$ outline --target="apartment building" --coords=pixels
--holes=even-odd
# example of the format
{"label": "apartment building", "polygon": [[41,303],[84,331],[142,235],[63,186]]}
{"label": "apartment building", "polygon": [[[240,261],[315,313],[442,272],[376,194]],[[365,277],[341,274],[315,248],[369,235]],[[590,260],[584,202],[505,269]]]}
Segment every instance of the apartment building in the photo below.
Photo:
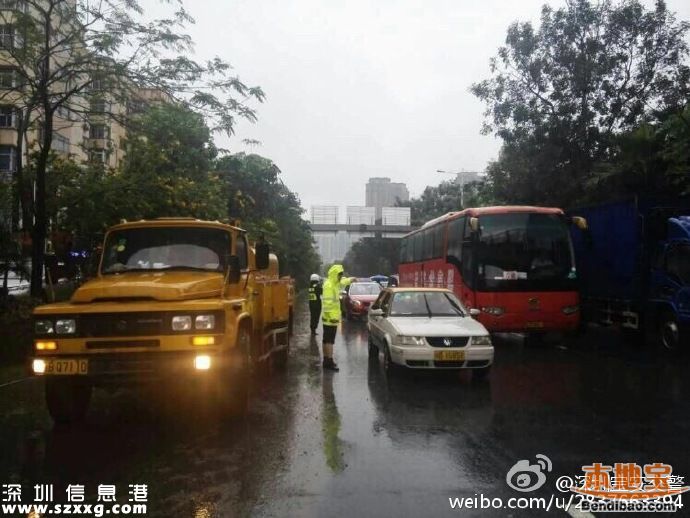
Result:
{"label": "apartment building", "polygon": [[[116,100],[105,82],[93,77],[88,91],[71,99],[69,106],[60,107],[54,115],[52,148],[56,153],[73,158],[78,163],[96,162],[115,169],[124,157],[127,131],[125,122],[130,115],[141,112],[147,104],[170,101],[163,92],[152,89],[130,89],[127,101],[122,100],[123,96],[118,95]],[[22,146],[22,157],[17,156],[18,126],[24,105],[17,72],[12,66],[10,50],[23,44],[21,35],[17,33],[13,22],[19,13],[30,14],[28,4],[22,0],[0,0],[0,178],[10,178],[20,159],[26,164],[30,154],[38,148],[42,130],[40,113],[33,112],[31,128],[27,133]],[[65,0],[70,4],[76,8],[76,0]],[[60,60],[60,52],[55,52],[55,59]]]}

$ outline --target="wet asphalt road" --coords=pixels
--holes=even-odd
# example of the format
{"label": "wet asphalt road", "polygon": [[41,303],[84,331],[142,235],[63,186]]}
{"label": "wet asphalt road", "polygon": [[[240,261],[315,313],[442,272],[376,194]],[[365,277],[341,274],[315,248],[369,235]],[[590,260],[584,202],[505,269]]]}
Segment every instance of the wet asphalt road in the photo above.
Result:
{"label": "wet asphalt road", "polygon": [[[552,344],[530,349],[517,334],[495,339],[496,363],[487,381],[474,381],[469,373],[413,373],[388,380],[380,364],[368,361],[366,325],[362,323],[344,323],[335,346],[340,373],[322,373],[318,344],[309,338],[304,312],[295,331],[287,373],[259,374],[254,381],[252,413],[244,422],[221,422],[195,401],[143,398],[133,393],[97,394],[86,424],[71,428],[53,428],[43,404],[41,380],[31,380],[0,387],[0,482],[53,483],[57,489],[77,483],[86,485],[87,501],[94,503],[97,484],[115,484],[125,496],[129,483],[149,484],[148,516],[192,517],[259,516],[452,516],[448,498],[481,495],[505,498],[526,496],[506,486],[506,473],[520,458],[534,461],[536,453],[547,455],[554,464],[545,486],[528,496],[564,496],[555,489],[555,480],[562,475],[582,475],[582,466],[594,462],[669,463],[676,475],[690,477],[690,381],[687,357],[675,359],[623,344],[620,335],[610,330],[591,329],[575,346],[568,349]],[[501,510],[462,510],[465,516],[535,516],[543,512]],[[554,509],[549,515],[567,515]]]}

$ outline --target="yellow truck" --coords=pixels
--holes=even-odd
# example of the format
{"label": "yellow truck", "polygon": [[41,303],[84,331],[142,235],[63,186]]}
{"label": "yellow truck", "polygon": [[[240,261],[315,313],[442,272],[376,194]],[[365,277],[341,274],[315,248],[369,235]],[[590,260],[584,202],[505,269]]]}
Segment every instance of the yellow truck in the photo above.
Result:
{"label": "yellow truck", "polygon": [[94,387],[134,386],[169,382],[178,386],[198,382],[213,391],[222,409],[234,414],[246,413],[248,402],[248,386],[252,369],[266,361],[284,367],[288,353],[294,291],[291,279],[279,276],[277,259],[265,243],[250,244],[244,230],[226,223],[185,218],[160,218],[133,222],[124,222],[109,229],[106,233],[97,275],[79,288],[68,302],[41,305],[34,310],[34,340],[30,368],[33,374],[45,378],[45,394],[47,407],[54,421],[62,423],[77,421],[85,417]]}

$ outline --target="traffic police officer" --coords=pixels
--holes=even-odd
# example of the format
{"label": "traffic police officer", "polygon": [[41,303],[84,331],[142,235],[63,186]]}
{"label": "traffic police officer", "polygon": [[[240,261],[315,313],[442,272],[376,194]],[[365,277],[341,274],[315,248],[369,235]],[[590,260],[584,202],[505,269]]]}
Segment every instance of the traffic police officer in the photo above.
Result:
{"label": "traffic police officer", "polygon": [[310,278],[309,291],[310,328],[311,330],[311,335],[317,335],[316,331],[321,313],[322,307],[321,297],[323,292],[320,276],[317,274],[312,274]]}

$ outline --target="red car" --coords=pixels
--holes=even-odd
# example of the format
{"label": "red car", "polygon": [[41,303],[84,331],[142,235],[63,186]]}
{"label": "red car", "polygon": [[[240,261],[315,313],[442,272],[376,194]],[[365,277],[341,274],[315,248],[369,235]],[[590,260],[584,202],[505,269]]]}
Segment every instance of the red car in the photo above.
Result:
{"label": "red car", "polygon": [[378,298],[379,294],[382,289],[381,285],[375,282],[354,282],[346,288],[341,301],[342,307],[342,311],[346,319],[350,320],[355,317],[364,318],[368,313],[369,306]]}

